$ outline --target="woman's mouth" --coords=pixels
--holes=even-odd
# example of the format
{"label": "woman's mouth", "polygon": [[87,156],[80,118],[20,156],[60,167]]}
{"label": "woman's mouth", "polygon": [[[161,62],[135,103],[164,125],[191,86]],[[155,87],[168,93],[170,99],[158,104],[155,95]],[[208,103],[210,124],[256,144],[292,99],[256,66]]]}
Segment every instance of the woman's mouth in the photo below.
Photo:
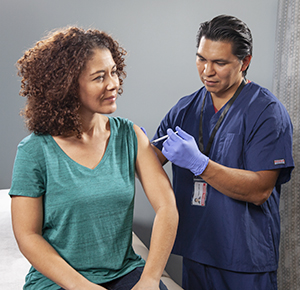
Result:
{"label": "woman's mouth", "polygon": [[111,96],[106,98],[103,100],[112,102],[116,101],[116,98],[118,97],[114,96]]}

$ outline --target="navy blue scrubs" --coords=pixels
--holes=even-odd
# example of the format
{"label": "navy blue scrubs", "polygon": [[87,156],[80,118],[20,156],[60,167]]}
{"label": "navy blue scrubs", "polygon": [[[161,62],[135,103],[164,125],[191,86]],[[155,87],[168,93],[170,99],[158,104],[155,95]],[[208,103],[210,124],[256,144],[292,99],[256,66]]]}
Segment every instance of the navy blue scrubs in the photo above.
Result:
{"label": "navy blue scrubs", "polygon": [[[173,185],[180,217],[178,231],[173,252],[196,262],[226,270],[237,272],[259,273],[276,271],[278,266],[280,229],[279,202],[281,185],[289,180],[294,166],[292,155],[292,125],[286,109],[272,93],[251,81],[245,86],[229,110],[215,136],[209,155],[211,160],[228,167],[255,171],[281,169],[279,177],[271,195],[265,203],[259,206],[246,202],[235,200],[224,195],[208,185],[205,206],[191,205],[193,190],[193,175],[189,170],[181,168],[173,164]],[[204,87],[194,93],[179,100],[177,104],[169,111],[162,121],[153,139],[164,136],[168,128],[174,129],[178,125],[198,141],[199,137],[199,125],[201,108],[206,91]],[[224,107],[216,113],[208,91],[203,111],[203,141],[205,149],[210,135]],[[155,144],[162,151],[162,142]]]}

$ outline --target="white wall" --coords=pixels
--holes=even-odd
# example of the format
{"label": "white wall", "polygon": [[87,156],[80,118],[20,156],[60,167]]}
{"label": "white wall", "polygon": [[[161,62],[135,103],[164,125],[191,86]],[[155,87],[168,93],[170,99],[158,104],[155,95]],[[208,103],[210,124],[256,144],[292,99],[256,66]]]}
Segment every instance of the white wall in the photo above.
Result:
{"label": "white wall", "polygon": [[[0,73],[0,188],[9,188],[13,163],[17,145],[22,138],[28,134],[23,124],[23,120],[18,115],[20,109],[24,104],[24,99],[18,96],[20,81],[16,74],[15,63],[25,50],[30,47],[43,36],[45,31],[64,26],[74,24],[87,28],[92,27],[111,33],[128,50],[127,65],[128,78],[125,80],[124,93],[118,102],[117,115],[131,119],[137,124],[146,128],[149,137],[152,136],[161,119],[170,107],[182,96],[197,90],[201,85],[195,65],[196,35],[200,22],[206,21],[219,14],[229,14],[234,15],[246,22],[252,31],[254,40],[253,59],[248,74],[248,78],[270,89],[272,88],[272,79],[277,11],[278,0],[213,0],[209,1],[199,0],[155,0],[149,1],[135,0],[116,0],[112,1],[90,0],[81,1],[75,0],[1,0],[0,9],[0,62],[1,66]],[[138,185],[135,216],[135,228],[147,245],[149,237],[149,231],[153,217],[153,212],[143,195],[142,191]],[[180,267],[176,259],[168,267],[172,276],[180,282]],[[166,171],[170,174],[170,166]]]}

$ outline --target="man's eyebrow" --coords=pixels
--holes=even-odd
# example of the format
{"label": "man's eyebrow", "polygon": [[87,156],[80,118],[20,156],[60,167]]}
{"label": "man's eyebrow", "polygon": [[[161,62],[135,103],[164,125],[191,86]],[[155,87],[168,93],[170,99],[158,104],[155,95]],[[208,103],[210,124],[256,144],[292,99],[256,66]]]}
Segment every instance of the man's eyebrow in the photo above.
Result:
{"label": "man's eyebrow", "polygon": [[[224,59],[220,58],[222,59],[215,59],[211,61],[213,62],[221,62],[228,63],[228,60]],[[206,58],[201,55],[202,54],[196,53],[196,57],[197,56],[204,59]]]}

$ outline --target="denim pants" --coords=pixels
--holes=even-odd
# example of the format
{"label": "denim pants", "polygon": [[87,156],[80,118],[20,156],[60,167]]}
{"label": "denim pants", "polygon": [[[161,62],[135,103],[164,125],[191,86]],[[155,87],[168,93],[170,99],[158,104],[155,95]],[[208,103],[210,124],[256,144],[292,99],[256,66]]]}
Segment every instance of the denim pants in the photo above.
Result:
{"label": "denim pants", "polygon": [[[143,267],[138,267],[129,273],[121,277],[109,282],[100,285],[108,290],[129,290],[133,288],[133,287],[139,280],[143,270]],[[168,290],[164,283],[160,280],[160,290]],[[62,288],[58,289],[61,290],[65,290]]]}

